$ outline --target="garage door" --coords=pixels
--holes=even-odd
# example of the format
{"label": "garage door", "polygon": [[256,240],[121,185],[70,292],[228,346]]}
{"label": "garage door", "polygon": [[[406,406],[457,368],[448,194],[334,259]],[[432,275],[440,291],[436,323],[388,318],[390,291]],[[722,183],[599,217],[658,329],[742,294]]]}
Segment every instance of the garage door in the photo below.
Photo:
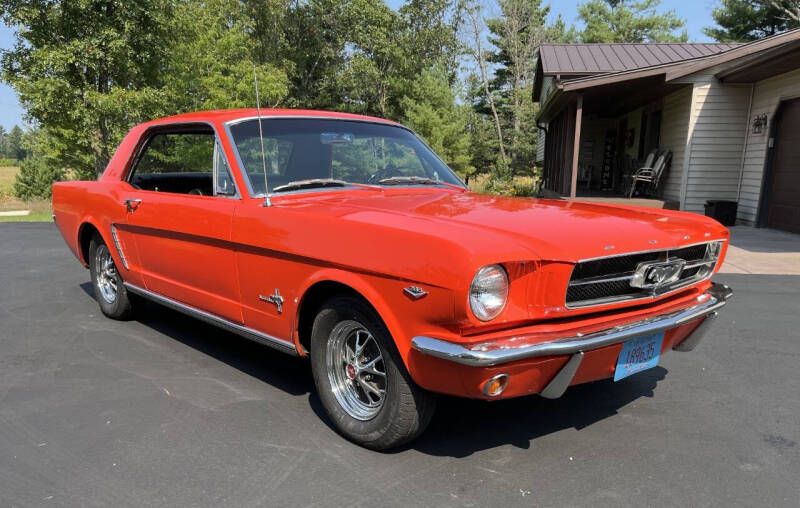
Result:
{"label": "garage door", "polygon": [[765,223],[769,227],[800,233],[800,98],[782,104],[776,127],[775,151],[772,167],[766,207],[767,216]]}

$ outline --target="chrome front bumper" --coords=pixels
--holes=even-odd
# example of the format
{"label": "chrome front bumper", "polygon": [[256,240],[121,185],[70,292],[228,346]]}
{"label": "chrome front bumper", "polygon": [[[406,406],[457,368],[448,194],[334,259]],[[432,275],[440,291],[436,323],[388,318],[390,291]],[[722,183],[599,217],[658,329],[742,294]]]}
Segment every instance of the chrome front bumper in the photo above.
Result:
{"label": "chrome front bumper", "polygon": [[[578,334],[541,343],[493,348],[489,342],[468,348],[456,343],[425,336],[415,336],[412,341],[412,347],[421,353],[472,367],[489,367],[533,357],[560,355],[578,355],[582,356],[584,352],[623,342],[635,337],[664,331],[705,317],[704,322],[685,340],[676,346],[675,350],[688,351],[695,347],[717,315],[717,310],[724,306],[733,293],[729,287],[715,282],[705,293],[697,297],[696,303],[678,310],[617,326],[588,334]],[[576,371],[580,361],[573,356],[565,367],[573,363]]]}

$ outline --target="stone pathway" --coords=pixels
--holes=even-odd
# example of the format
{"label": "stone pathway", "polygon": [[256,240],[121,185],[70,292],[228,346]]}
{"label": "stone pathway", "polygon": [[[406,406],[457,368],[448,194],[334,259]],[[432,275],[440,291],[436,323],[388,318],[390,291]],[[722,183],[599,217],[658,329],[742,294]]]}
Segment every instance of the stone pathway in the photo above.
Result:
{"label": "stone pathway", "polygon": [[731,240],[726,259],[719,273],[760,274],[775,274],[800,275],[800,235],[764,228],[755,228],[744,226],[731,227]]}

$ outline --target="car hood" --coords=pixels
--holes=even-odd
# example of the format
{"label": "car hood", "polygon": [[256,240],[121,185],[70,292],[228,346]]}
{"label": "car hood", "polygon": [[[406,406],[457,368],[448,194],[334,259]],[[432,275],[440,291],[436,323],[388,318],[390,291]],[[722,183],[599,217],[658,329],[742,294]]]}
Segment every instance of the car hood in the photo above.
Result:
{"label": "car hood", "polygon": [[342,193],[315,201],[330,213],[335,213],[342,218],[389,227],[428,232],[482,254],[519,255],[520,247],[539,259],[574,262],[584,259],[637,251],[672,248],[719,238],[727,238],[727,230],[716,221],[697,214],[667,210],[563,200],[503,197],[445,190],[406,190],[392,189],[380,193],[364,192]]}

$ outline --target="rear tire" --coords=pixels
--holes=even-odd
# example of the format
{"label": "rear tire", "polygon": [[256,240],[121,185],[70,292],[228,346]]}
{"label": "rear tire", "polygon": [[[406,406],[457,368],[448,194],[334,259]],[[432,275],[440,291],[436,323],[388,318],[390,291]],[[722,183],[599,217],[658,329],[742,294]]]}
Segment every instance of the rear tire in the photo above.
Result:
{"label": "rear tire", "polygon": [[108,247],[99,235],[94,235],[90,242],[89,251],[89,257],[90,271],[95,297],[103,314],[113,319],[122,320],[130,319],[133,315],[133,304],[115,264]]}
{"label": "rear tire", "polygon": [[362,446],[376,450],[390,449],[411,441],[422,433],[430,421],[435,409],[435,397],[417,386],[410,377],[385,325],[370,307],[360,299],[347,296],[333,297],[322,306],[313,323],[310,354],[314,380],[320,400],[336,429],[348,439]]}

